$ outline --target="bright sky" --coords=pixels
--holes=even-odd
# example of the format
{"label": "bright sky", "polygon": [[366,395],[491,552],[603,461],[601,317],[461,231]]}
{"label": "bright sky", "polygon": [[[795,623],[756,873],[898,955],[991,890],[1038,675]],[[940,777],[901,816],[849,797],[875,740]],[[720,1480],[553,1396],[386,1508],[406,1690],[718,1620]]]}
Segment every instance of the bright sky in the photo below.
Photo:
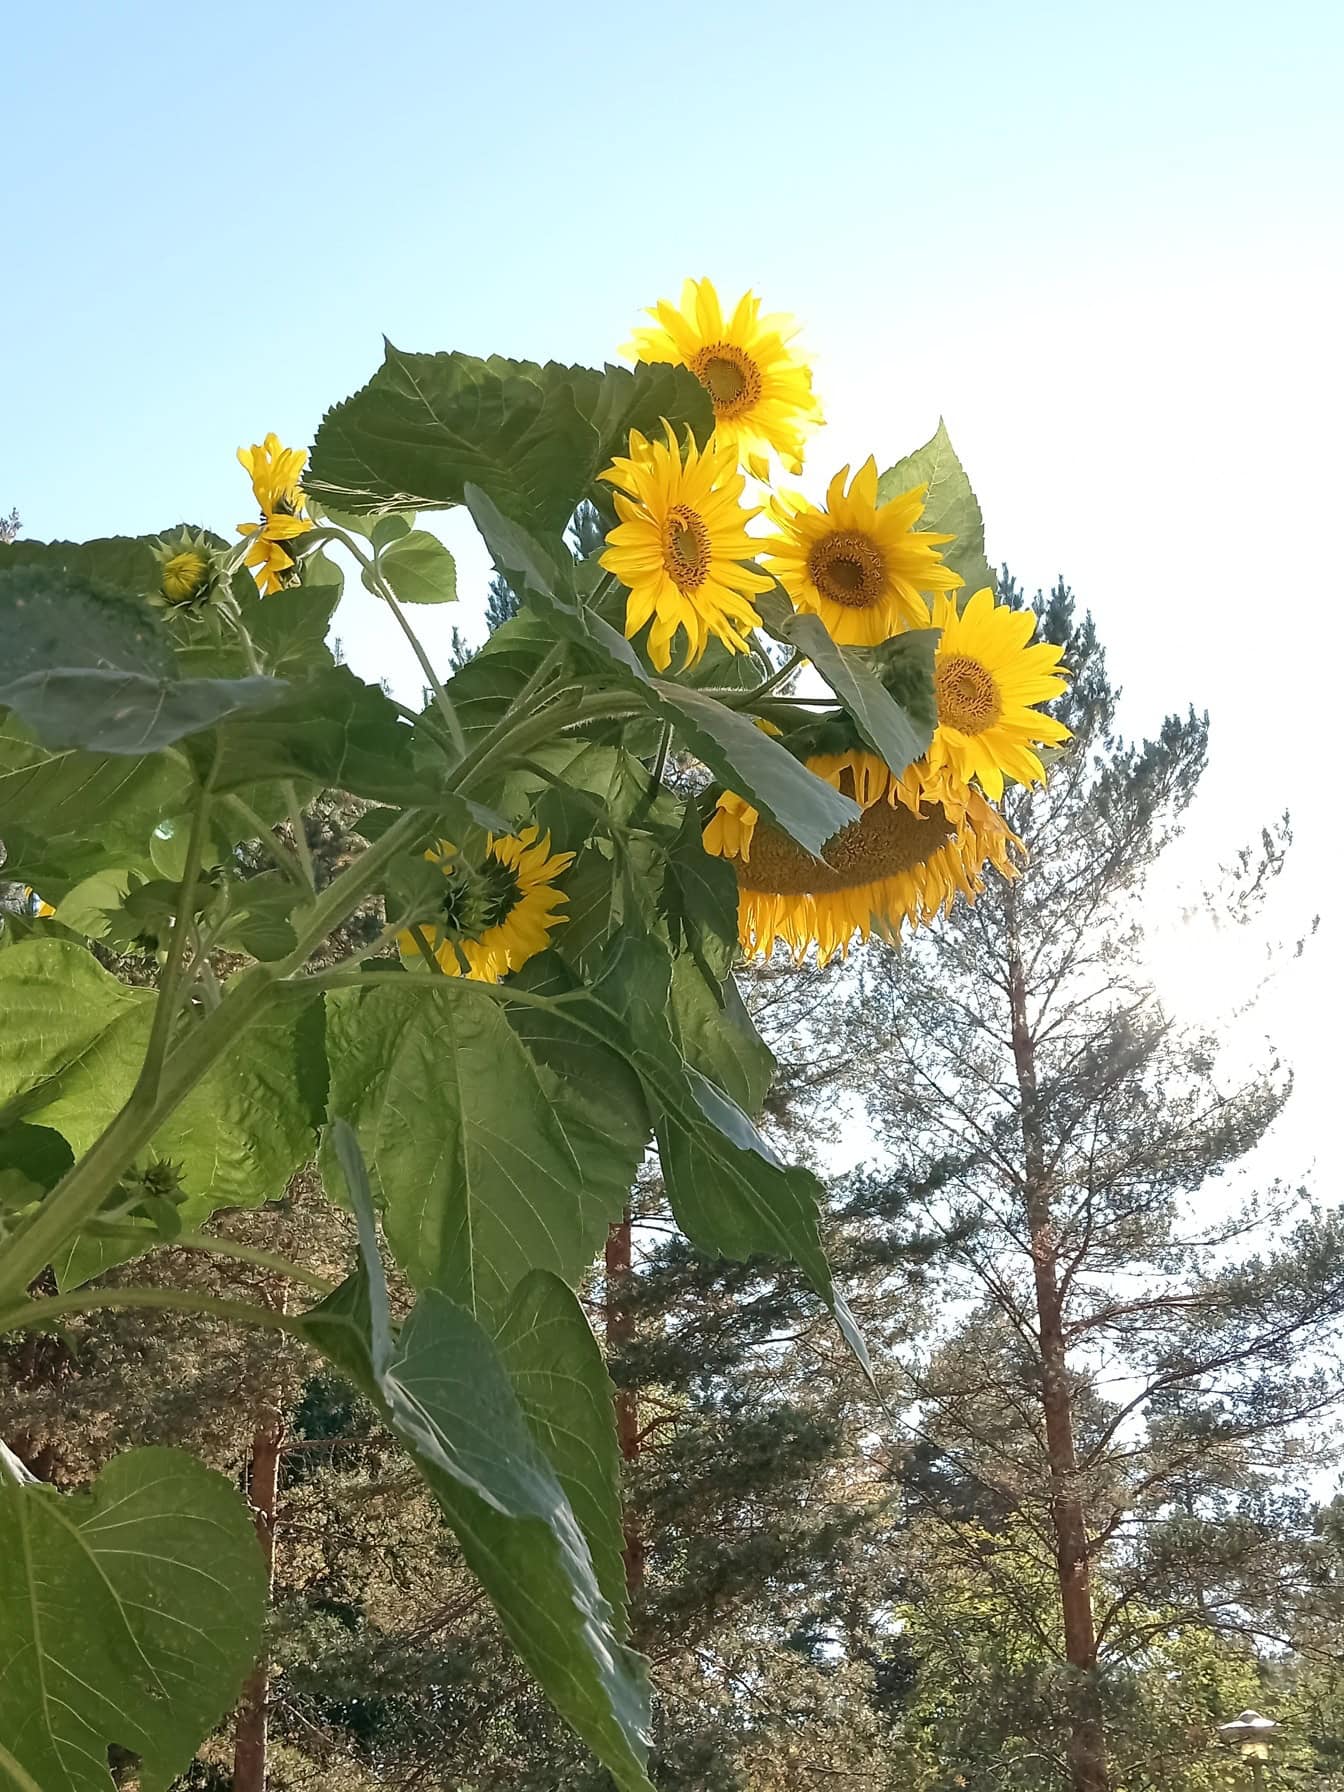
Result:
{"label": "bright sky", "polygon": [[[831,426],[812,451],[811,481],[871,451],[885,466],[947,422],[986,509],[989,551],[1033,588],[1062,570],[1102,627],[1135,733],[1190,701],[1213,712],[1212,768],[1191,829],[1190,865],[1231,850],[1286,804],[1295,812],[1298,845],[1272,918],[1283,935],[1320,909],[1323,934],[1270,1002],[1264,1018],[1299,1071],[1299,1089],[1265,1165],[1290,1178],[1317,1159],[1316,1192],[1336,1200],[1341,909],[1334,820],[1341,697],[1339,498],[1343,10],[1335,0],[1131,0],[1131,4],[910,3],[634,6],[331,4],[318,8],[68,3],[10,10],[0,66],[0,163],[5,172],[7,266],[0,287],[0,498],[36,537],[145,532],[186,517],[227,531],[250,510],[234,448],[270,430],[306,444],[326,407],[362,383],[381,359],[381,343],[594,362],[613,354],[640,308],[699,272],[801,316]],[[1169,928],[1157,962],[1172,999],[1203,1009],[1238,984],[1246,953],[1189,940]],[[418,693],[406,651],[358,590],[338,620],[356,668]],[[454,517],[444,533],[462,552],[463,605],[429,616],[425,637],[441,649],[452,620],[476,635],[486,567]]]}

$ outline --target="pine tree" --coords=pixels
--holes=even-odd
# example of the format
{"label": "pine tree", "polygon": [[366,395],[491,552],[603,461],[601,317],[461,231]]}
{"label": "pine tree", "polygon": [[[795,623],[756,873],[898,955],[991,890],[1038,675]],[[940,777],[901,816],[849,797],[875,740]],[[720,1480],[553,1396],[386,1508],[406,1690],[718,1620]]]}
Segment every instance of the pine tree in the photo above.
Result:
{"label": "pine tree", "polygon": [[[1179,1027],[1162,1009],[1142,961],[1145,882],[1195,794],[1208,752],[1206,718],[1169,716],[1155,739],[1135,747],[1115,733],[1116,697],[1093,626],[1062,585],[1036,603],[1042,637],[1062,645],[1073,683],[1054,708],[1075,736],[1045,787],[1009,796],[1006,815],[1031,854],[1017,880],[999,883],[899,954],[870,953],[846,1027],[867,1043],[866,1107],[890,1172],[872,1179],[847,1217],[872,1222],[919,1207],[958,1265],[947,1294],[972,1310],[947,1343],[903,1375],[928,1437],[981,1483],[995,1502],[1048,1538],[1056,1572],[1068,1779],[1075,1792],[1104,1792],[1109,1780],[1103,1722],[1108,1670],[1142,1644],[1144,1626],[1234,1628],[1259,1603],[1294,1527],[1291,1500],[1275,1495],[1275,1476],[1338,1409],[1344,1389],[1333,1355],[1344,1300],[1344,1227],[1284,1189],[1236,1208],[1217,1191],[1281,1113],[1291,1082],[1274,1061],[1247,1070],[1229,1061],[1213,1035]],[[1208,894],[1226,923],[1251,922],[1287,845],[1286,824],[1268,832]]]}

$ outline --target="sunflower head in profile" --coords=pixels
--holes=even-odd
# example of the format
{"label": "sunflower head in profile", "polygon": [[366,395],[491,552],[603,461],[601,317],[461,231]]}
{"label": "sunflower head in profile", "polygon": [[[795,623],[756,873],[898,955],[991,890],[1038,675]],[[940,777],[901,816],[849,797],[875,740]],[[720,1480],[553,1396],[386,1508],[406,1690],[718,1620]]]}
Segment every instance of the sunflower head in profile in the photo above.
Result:
{"label": "sunflower head in profile", "polygon": [[747,634],[761,622],[749,595],[771,588],[771,580],[749,564],[757,544],[746,534],[746,524],[759,513],[742,507],[743,480],[732,449],[715,439],[702,451],[690,440],[680,446],[671,425],[664,422],[665,441],[650,441],[632,430],[628,457],[617,457],[601,477],[616,488],[614,500],[620,522],[609,532],[600,563],[629,589],[625,633],[631,638],[649,622],[648,653],[655,667],[664,671],[670,663],[672,638],[683,628],[687,635],[686,665],[699,661],[712,635],[734,653],[748,650]]}
{"label": "sunflower head in profile", "polygon": [[904,629],[928,626],[929,616],[924,593],[951,591],[963,582],[942,560],[939,550],[955,537],[917,530],[927,490],[922,486],[879,503],[877,464],[870,456],[845,489],[850,469],[844,466],[830,482],[825,506],[819,509],[798,495],[775,500],[770,508],[781,532],[761,544],[765,562],[789,592],[797,608],[818,614],[838,645],[875,646]]}
{"label": "sunflower head in profile", "polygon": [[566,918],[555,911],[568,899],[555,882],[572,863],[573,853],[551,854],[549,835],[539,838],[535,825],[515,835],[490,837],[484,857],[473,864],[452,843],[442,840],[425,854],[426,859],[438,865],[444,876],[444,892],[438,915],[416,929],[398,935],[398,948],[407,960],[423,957],[425,945],[444,974],[495,984],[549,946],[549,933]]}
{"label": "sunflower head in profile", "polygon": [[679,308],[664,299],[648,312],[654,323],[637,327],[621,352],[638,361],[686,365],[708,391],[714,410],[716,436],[733,448],[735,459],[762,481],[767,477],[770,453],[777,454],[790,474],[800,473],[805,434],[823,422],[820,407],[812,392],[810,370],[788,346],[799,330],[796,321],[784,314],[761,315],[761,300],[748,291],[727,317],[711,281],[685,281]]}
{"label": "sunflower head in profile", "polygon": [[935,651],[934,680],[938,722],[926,761],[930,786],[964,787],[975,779],[990,799],[1001,799],[1006,778],[1028,785],[1043,782],[1046,774],[1036,747],[1061,745],[1071,737],[1067,726],[1034,707],[1062,695],[1067,681],[1059,666],[1062,648],[1046,642],[1032,642],[1036,619],[1032,612],[997,603],[986,587],[974,593],[960,613],[951,598],[940,598],[934,604],[933,623],[942,631]]}
{"label": "sunflower head in profile", "polygon": [[905,924],[917,925],[947,910],[959,893],[971,900],[984,888],[984,868],[992,866],[1005,876],[1016,875],[1012,852],[1021,845],[989,803],[975,789],[935,801],[924,788],[917,766],[896,778],[876,755],[858,749],[807,757],[806,766],[861,805],[861,817],[826,842],[817,861],[735,794],[725,792],[704,831],[705,850],[731,860],[739,886],[739,937],[745,953],[768,955],[777,942],[785,944],[799,961],[815,946],[819,964],[846,954],[853,941],[874,935],[895,944]]}
{"label": "sunflower head in profile", "polygon": [[253,492],[261,514],[260,523],[239,523],[237,532],[253,539],[244,563],[253,568],[262,595],[270,595],[294,579],[295,559],[286,544],[314,527],[313,522],[304,513],[304,503],[299,483],[307,456],[304,450],[285,448],[273,432],[269,432],[262,443],[238,450],[238,459],[251,478]]}

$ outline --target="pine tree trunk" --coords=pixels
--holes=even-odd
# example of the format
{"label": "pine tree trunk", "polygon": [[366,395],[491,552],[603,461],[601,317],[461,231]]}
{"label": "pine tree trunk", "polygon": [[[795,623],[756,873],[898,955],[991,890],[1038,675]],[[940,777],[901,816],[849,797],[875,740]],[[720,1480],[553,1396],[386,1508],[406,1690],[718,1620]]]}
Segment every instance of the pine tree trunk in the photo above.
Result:
{"label": "pine tree trunk", "polygon": [[[274,1406],[262,1409],[252,1443],[248,1493],[254,1512],[255,1527],[264,1558],[268,1601],[274,1577],[276,1512],[278,1503],[280,1454],[284,1430],[283,1416]],[[233,1792],[265,1792],[267,1781],[268,1709],[269,1662],[265,1647],[244,1686],[235,1720]]]}
{"label": "pine tree trunk", "polygon": [[1025,1199],[1030,1232],[1040,1343],[1042,1404],[1051,1490],[1051,1518],[1054,1531],[1066,1659],[1076,1675],[1069,1752],[1071,1792],[1109,1792],[1106,1746],[1097,1685],[1097,1648],[1086,1519],[1077,1484],[1077,1464],[1059,1282],[1058,1249],[1052,1213],[1039,1104],[1034,1042],[1028,1021],[1024,969],[1015,930],[1010,937],[1009,980],[1013,1052],[1019,1091],[1025,1174]]}
{"label": "pine tree trunk", "polygon": [[[633,1319],[624,1296],[632,1270],[632,1222],[629,1208],[625,1209],[621,1221],[610,1226],[605,1255],[606,1340],[609,1360],[618,1356],[633,1334]],[[638,1396],[632,1388],[617,1386],[614,1397],[618,1441],[623,1461],[632,1464],[640,1453]],[[627,1500],[624,1521],[624,1555],[627,1589],[633,1596],[642,1586],[645,1568],[644,1541],[633,1509]]]}

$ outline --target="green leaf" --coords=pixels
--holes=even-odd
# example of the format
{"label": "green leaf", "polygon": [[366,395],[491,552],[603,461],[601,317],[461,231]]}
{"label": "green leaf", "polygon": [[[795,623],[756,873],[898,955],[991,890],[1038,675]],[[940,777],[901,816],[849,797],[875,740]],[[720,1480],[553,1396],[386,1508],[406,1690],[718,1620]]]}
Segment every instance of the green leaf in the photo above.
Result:
{"label": "green leaf", "polygon": [[457,601],[456,563],[448,549],[433,535],[423,530],[413,530],[395,541],[379,555],[378,568],[397,598],[403,603],[434,604]]}
{"label": "green leaf", "polygon": [[933,734],[931,673],[927,702],[917,714],[900,707],[873,668],[856,652],[836,645],[819,616],[796,611],[779,588],[756,598],[757,608],[771,637],[806,654],[844,707],[867,745],[895,772],[899,774],[927,751]]}
{"label": "green leaf", "polygon": [[341,992],[328,1000],[328,1039],[333,1108],[348,1117],[360,1140],[393,1252],[415,1285],[439,1287],[486,1324],[497,1321],[514,1287],[530,1269],[545,1268],[572,1282],[590,1263],[635,1170],[619,1191],[600,1186],[597,1165],[581,1162],[559,1116],[560,1079],[529,1052],[494,999],[454,979],[407,975],[407,986]]}
{"label": "green leaf", "polygon": [[687,368],[671,363],[641,363],[632,370],[608,364],[601,370],[573,369],[580,395],[580,406],[598,432],[596,471],[603,471],[616,455],[628,454],[630,430],[637,429],[647,438],[663,439],[663,419],[672,423],[680,435],[687,426],[702,448],[714,430],[714,412],[708,391]]}
{"label": "green leaf", "polygon": [[[325,642],[344,584],[340,569],[319,554],[304,559],[304,581],[261,598],[254,585],[252,599],[242,607],[243,620],[255,647],[271,674],[291,679],[334,663]],[[325,568],[334,576],[330,579],[317,579],[314,575]]]}
{"label": "green leaf", "polygon": [[[595,991],[600,1003],[619,1017],[624,1029],[624,1052],[641,1077],[652,1110],[668,1195],[680,1227],[703,1250],[743,1260],[758,1253],[796,1262],[829,1307],[860,1364],[871,1374],[867,1353],[844,1298],[834,1286],[820,1242],[818,1215],[826,1194],[818,1179],[805,1169],[785,1166],[740,1107],[702,1074],[686,1064],[668,1026],[672,970],[666,950],[655,938],[631,933],[608,956]],[[578,1006],[565,1011],[577,1023]]]}
{"label": "green leaf", "polygon": [[353,512],[378,508],[435,509],[462,503],[468,482],[483,488],[505,513],[544,532],[560,533],[592,478],[599,449],[597,432],[577,408],[572,370],[493,357],[487,361],[463,354],[405,354],[388,343],[384,363],[366,387],[327,413],[314,443],[305,484],[320,500]]}
{"label": "green leaf", "polygon": [[624,1561],[619,1451],[613,1423],[613,1388],[601,1352],[585,1314],[572,1290],[554,1276],[537,1270],[518,1286],[495,1343],[532,1434],[553,1467],[588,1544],[601,1593],[614,1613],[618,1635],[625,1638],[627,1593]]}
{"label": "green leaf", "polygon": [[[360,1273],[300,1321],[301,1330],[374,1400],[439,1500],[472,1569],[492,1600],[514,1645],[550,1700],[610,1771],[620,1792],[651,1792],[641,1764],[648,1745],[649,1709],[644,1663],[620,1641],[616,1619],[598,1578],[612,1572],[609,1540],[599,1572],[563,1483],[578,1489],[584,1519],[597,1537],[610,1539],[609,1453],[598,1442],[593,1367],[549,1277],[529,1278],[505,1322],[507,1355],[502,1356],[467,1311],[434,1289],[422,1295],[396,1342],[392,1340],[365,1179],[356,1168],[346,1185],[359,1213],[363,1259]],[[564,1352],[559,1368],[577,1372],[578,1385],[559,1389],[536,1358],[543,1346]],[[571,1427],[556,1471],[544,1452],[543,1440]],[[349,1131],[336,1121],[330,1142],[344,1164],[352,1159]]]}
{"label": "green leaf", "polygon": [[284,696],[284,684],[268,678],[206,679],[178,677],[171,649],[148,610],[104,586],[59,570],[19,567],[0,569],[0,703],[9,707],[48,748],[74,748],[127,756],[149,753],[209,726],[224,716],[257,711]]}
{"label": "green leaf", "polygon": [[399,513],[390,513],[379,517],[374,523],[369,533],[369,537],[376,552],[381,553],[391,545],[405,537],[411,532],[413,519]]}
{"label": "green leaf", "polygon": [[332,666],[291,681],[284,699],[268,710],[239,724],[225,724],[215,733],[192,743],[191,751],[203,772],[217,753],[213,787],[221,793],[244,789],[262,779],[297,777],[373,800],[403,805],[418,800],[434,801],[435,788],[418,769],[412,756],[412,731],[380,688],[363,683],[347,666]]}
{"label": "green leaf", "polygon": [[71,882],[106,866],[148,865],[148,841],[161,816],[183,809],[190,801],[193,780],[183,762],[163,755],[137,760],[41,747],[14,717],[0,709],[0,838],[7,848],[7,871],[12,878],[19,863],[37,873],[24,881],[40,882],[40,870],[64,867]]}
{"label": "green leaf", "polygon": [[853,801],[810,772],[801,763],[742,714],[729,709],[708,694],[658,679],[653,686],[661,713],[675,723],[689,748],[702,760],[714,776],[754,806],[807,850],[817,855],[828,839],[859,818],[860,810]]}
{"label": "green leaf", "polygon": [[920,525],[921,530],[955,535],[957,539],[942,552],[945,563],[962,576],[967,596],[982,588],[997,589],[997,579],[985,555],[984,526],[979,501],[952,446],[942,418],[930,442],[898,462],[878,479],[878,502],[884,502],[923,484],[928,489]]}
{"label": "green leaf", "polygon": [[164,1792],[190,1762],[199,1742],[228,1711],[258,1650],[267,1591],[262,1557],[245,1505],[227,1479],[182,1452],[151,1447],[115,1457],[85,1494],[61,1495],[40,1484],[15,1485],[0,1474],[0,1633],[5,1637],[4,1670],[0,1675],[0,1782],[22,1792],[113,1792],[106,1753],[112,1743],[141,1756],[138,1781],[144,1792]]}
{"label": "green leaf", "polygon": [[721,983],[709,980],[694,959],[684,954],[673,959],[670,995],[681,1050],[688,1064],[708,1078],[747,1113],[758,1113],[774,1077],[775,1059],[754,1026],[731,974]]}
{"label": "green leaf", "polygon": [[[21,566],[68,572],[82,578],[100,581],[123,592],[144,596],[159,587],[159,564],[153,549],[159,536],[97,538],[86,542],[21,540],[12,544],[0,544],[0,569]],[[162,533],[165,538],[179,532],[177,526]]]}
{"label": "green leaf", "polygon": [[[21,1121],[54,1129],[66,1139],[77,1157],[91,1146],[130,1094],[143,1059],[154,1003],[153,992],[124,985],[101,968],[87,950],[64,941],[34,939],[0,951],[0,1126]],[[252,1027],[188,1095],[151,1141],[151,1151],[180,1165],[186,1197],[182,1210],[185,1225],[199,1225],[217,1206],[255,1206],[282,1193],[291,1175],[312,1153],[317,1114],[324,1099],[320,999],[297,991],[294,1000]],[[56,1267],[62,1286],[74,1286],[129,1254],[95,1240],[78,1241]]]}

